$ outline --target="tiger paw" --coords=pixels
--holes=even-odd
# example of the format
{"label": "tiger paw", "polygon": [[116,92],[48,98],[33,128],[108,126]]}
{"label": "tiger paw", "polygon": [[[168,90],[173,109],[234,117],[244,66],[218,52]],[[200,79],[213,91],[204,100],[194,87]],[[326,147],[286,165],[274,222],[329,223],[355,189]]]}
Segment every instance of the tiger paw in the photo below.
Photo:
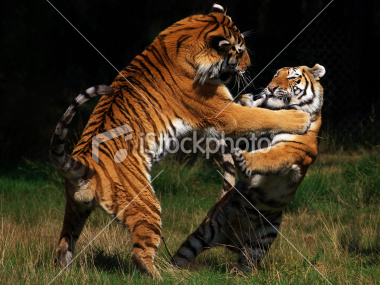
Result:
{"label": "tiger paw", "polygon": [[86,180],[80,179],[77,183],[77,190],[74,194],[74,200],[79,204],[90,205],[91,203],[95,198],[95,194],[94,190],[91,186],[89,182]]}
{"label": "tiger paw", "polygon": [[81,190],[77,192],[74,194],[74,198],[77,203],[84,204],[90,204],[93,200],[95,197],[93,192],[92,189],[84,189],[86,190]]}
{"label": "tiger paw", "polygon": [[241,98],[237,103],[243,106],[247,106],[248,107],[253,108],[261,106],[264,101],[265,101],[265,97],[264,93],[256,94],[256,95],[252,93],[246,93],[248,94],[241,95]]}
{"label": "tiger paw", "polygon": [[280,110],[278,111],[277,111],[279,115],[278,122],[282,122],[280,124],[281,128],[280,132],[286,132],[298,134],[305,134],[309,128],[311,123],[311,119],[310,114],[307,113],[299,110]]}
{"label": "tiger paw", "polygon": [[248,166],[246,161],[244,158],[243,152],[238,148],[235,148],[231,150],[231,152],[232,156],[237,166],[239,172],[241,172],[244,177],[248,178],[251,176],[252,172],[251,170],[247,168]]}
{"label": "tiger paw", "polygon": [[189,260],[185,257],[182,256],[177,253],[177,255],[176,253],[172,259],[171,258],[170,264],[176,268],[185,268],[189,266]]}
{"label": "tiger paw", "polygon": [[252,93],[249,93],[241,95],[241,99],[236,103],[242,104],[240,105],[248,107],[253,107],[254,101],[254,95]]}

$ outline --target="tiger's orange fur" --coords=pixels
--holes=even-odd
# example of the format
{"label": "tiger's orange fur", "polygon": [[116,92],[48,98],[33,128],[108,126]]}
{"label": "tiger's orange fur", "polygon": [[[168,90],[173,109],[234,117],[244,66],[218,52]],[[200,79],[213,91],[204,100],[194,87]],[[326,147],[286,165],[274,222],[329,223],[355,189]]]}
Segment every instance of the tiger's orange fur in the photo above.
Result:
{"label": "tiger's orange fur", "polygon": [[[63,226],[57,251],[58,260],[65,265],[71,262],[75,244],[89,215],[95,207],[100,206],[129,230],[133,245],[132,260],[138,269],[160,279],[160,275],[154,264],[154,259],[161,237],[161,208],[150,183],[151,179],[150,170],[153,164],[166,154],[165,145],[163,149],[159,147],[160,142],[166,142],[168,138],[184,136],[191,131],[212,130],[238,136],[254,131],[275,133],[284,131],[294,133],[304,133],[309,125],[309,115],[300,111],[275,111],[247,108],[231,102],[232,97],[225,85],[233,76],[241,76],[251,63],[245,45],[244,39],[229,17],[222,13],[213,12],[207,15],[195,15],[181,20],[160,33],[150,46],[133,60],[116,78],[111,85],[115,92],[91,89],[81,96],[67,112],[58,125],[51,144],[51,153],[54,163],[66,175],[66,205]],[[66,137],[68,124],[79,105],[83,102],[82,97],[101,95],[107,93],[100,100],[87,124],[80,139],[71,156],[64,151],[64,142]],[[92,138],[126,124],[133,136],[126,141],[126,135],[122,135],[100,144],[97,162],[93,159]],[[114,157],[120,149],[127,149],[128,156],[121,162],[116,164]],[[152,142],[140,141],[140,134],[153,133]],[[225,107],[224,111],[217,115]]]}

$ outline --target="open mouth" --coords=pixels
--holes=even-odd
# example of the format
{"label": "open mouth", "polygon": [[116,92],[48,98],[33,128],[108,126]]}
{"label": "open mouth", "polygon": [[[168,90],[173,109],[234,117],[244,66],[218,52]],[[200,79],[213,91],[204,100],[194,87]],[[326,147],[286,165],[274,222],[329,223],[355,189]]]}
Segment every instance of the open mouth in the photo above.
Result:
{"label": "open mouth", "polygon": [[228,68],[227,68],[220,73],[219,78],[221,81],[225,83],[229,81],[234,77],[242,77],[244,72],[235,67],[234,69]]}
{"label": "open mouth", "polygon": [[233,76],[234,74],[230,72],[224,72],[219,76],[221,77],[219,77],[221,81],[226,82],[230,80]]}

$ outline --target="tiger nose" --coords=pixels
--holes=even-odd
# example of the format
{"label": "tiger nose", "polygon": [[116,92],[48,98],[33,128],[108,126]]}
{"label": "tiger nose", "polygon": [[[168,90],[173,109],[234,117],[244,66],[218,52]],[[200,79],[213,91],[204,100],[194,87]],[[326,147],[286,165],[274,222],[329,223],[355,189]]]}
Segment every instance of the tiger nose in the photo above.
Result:
{"label": "tiger nose", "polygon": [[273,94],[278,87],[279,86],[268,86],[269,91]]}

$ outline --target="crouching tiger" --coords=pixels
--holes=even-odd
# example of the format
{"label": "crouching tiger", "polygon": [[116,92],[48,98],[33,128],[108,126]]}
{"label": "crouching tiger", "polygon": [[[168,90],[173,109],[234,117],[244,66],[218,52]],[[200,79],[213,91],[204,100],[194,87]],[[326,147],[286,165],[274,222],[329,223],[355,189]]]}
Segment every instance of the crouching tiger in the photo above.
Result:
{"label": "crouching tiger", "polygon": [[[229,175],[229,183],[224,183],[224,191],[220,199],[211,209],[202,223],[187,239],[180,247],[171,262],[180,267],[185,267],[199,254],[204,250],[221,244],[239,253],[238,262],[238,267],[247,271],[255,268],[264,257],[277,235],[282,217],[282,210],[288,205],[306,174],[307,170],[317,157],[317,137],[321,123],[321,109],[323,101],[323,88],[318,81],[326,72],[323,66],[316,64],[312,69],[305,66],[285,68],[280,69],[262,93],[260,99],[253,101],[253,96],[246,94],[238,103],[252,107],[268,108],[273,110],[282,109],[292,109],[303,110],[311,114],[312,122],[306,135],[276,134],[271,141],[271,145],[264,149],[248,152],[237,149],[232,149],[232,155],[238,170],[239,181],[233,189],[228,184],[234,184],[235,175],[231,167],[225,169],[225,173]],[[224,160],[232,161],[231,154],[223,154]],[[223,160],[220,165],[227,165]]]}
{"label": "crouching tiger", "polygon": [[[282,110],[276,111],[247,108],[231,102],[232,97],[225,84],[237,76],[242,76],[250,64],[250,60],[243,36],[220,5],[215,5],[209,15],[194,15],[179,21],[159,34],[150,46],[133,60],[116,78],[110,87],[102,86],[91,88],[76,98],[59,122],[52,138],[50,152],[54,165],[66,176],[66,205],[63,225],[57,250],[57,260],[64,265],[69,265],[72,260],[74,248],[87,219],[96,206],[100,206],[121,224],[129,230],[133,246],[132,260],[138,269],[160,279],[160,275],[154,264],[154,258],[160,241],[161,231],[161,208],[151,185],[151,166],[168,153],[172,139],[186,135],[193,131],[209,131],[213,133],[225,132],[231,135],[243,135],[253,131],[277,133],[282,132],[304,133],[309,125],[310,115],[304,112],[292,110],[286,111]],[[97,104],[72,155],[65,152],[65,143],[69,124],[79,106],[93,96],[104,95]],[[141,135],[151,134],[150,140],[139,140]],[[99,144],[94,149],[94,141]]]}

